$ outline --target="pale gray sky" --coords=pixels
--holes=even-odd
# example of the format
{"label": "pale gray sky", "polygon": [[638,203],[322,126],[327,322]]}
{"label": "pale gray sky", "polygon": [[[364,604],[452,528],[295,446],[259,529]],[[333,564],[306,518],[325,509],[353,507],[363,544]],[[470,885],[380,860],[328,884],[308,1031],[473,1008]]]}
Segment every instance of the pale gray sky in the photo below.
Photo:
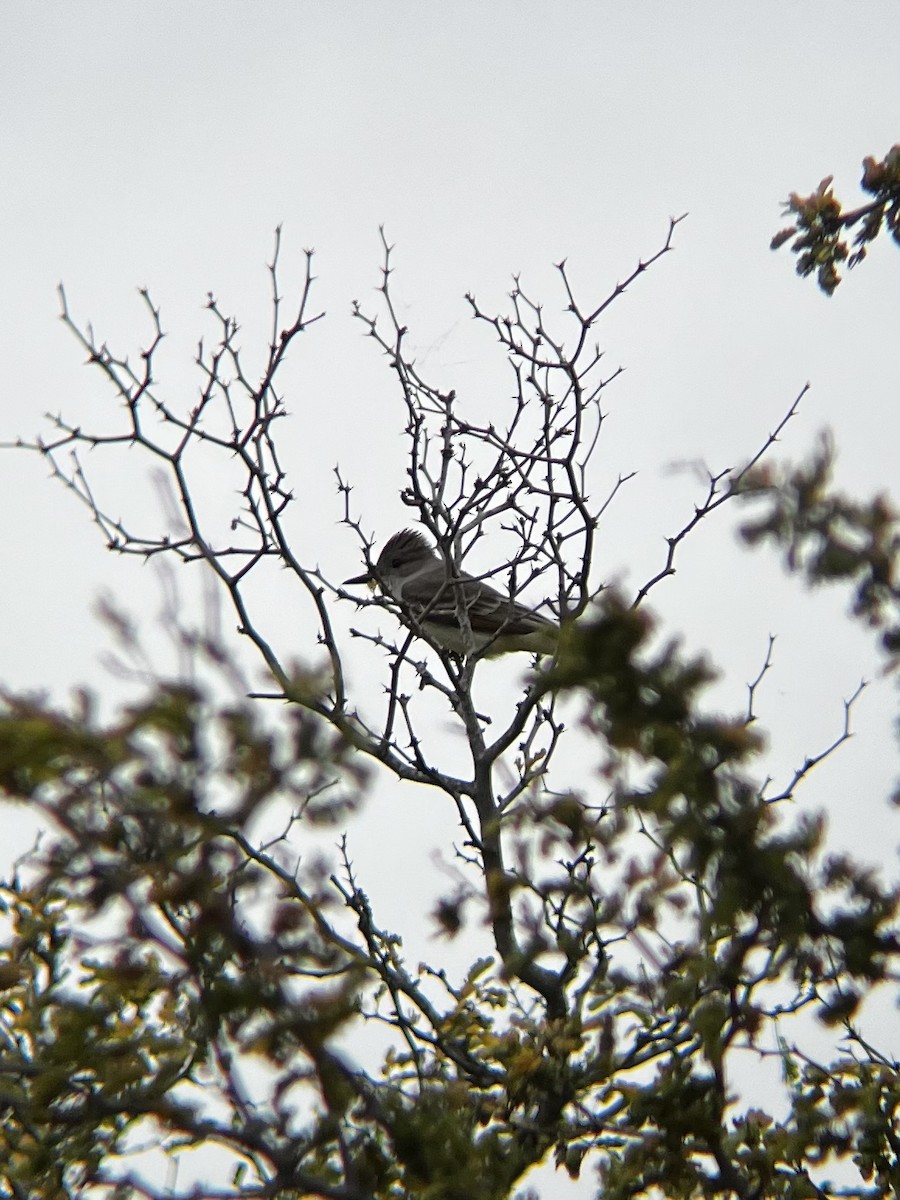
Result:
{"label": "pale gray sky", "polygon": [[[564,305],[551,264],[564,257],[585,302],[598,299],[663,241],[669,216],[687,212],[672,253],[615,306],[597,332],[610,363],[628,368],[611,392],[600,483],[638,469],[610,516],[603,544],[608,575],[637,585],[661,564],[665,538],[683,525],[703,487],[671,463],[700,460],[719,470],[752,454],[807,379],[813,390],[783,439],[783,453],[799,458],[826,424],[836,432],[842,484],[860,493],[897,488],[899,255],[887,242],[828,300],[768,246],[784,196],[834,172],[839,193],[855,196],[862,156],[884,154],[900,137],[899,9],[896,3],[779,3],[399,3],[46,3],[4,4],[0,64],[0,439],[39,432],[47,409],[86,420],[111,398],[57,318],[56,283],[65,281],[72,310],[118,350],[135,352],[148,332],[136,288],[149,287],[171,335],[158,362],[168,394],[189,404],[200,382],[190,363],[198,337],[214,333],[202,307],[209,289],[241,320],[250,357],[268,331],[268,261],[275,224],[284,223],[284,287],[300,279],[303,247],[317,247],[318,298],[329,317],[297,351],[288,381],[290,469],[311,502],[294,518],[299,553],[341,579],[359,569],[355,542],[335,524],[341,512],[330,470],[337,461],[356,485],[355,505],[380,542],[403,522],[401,408],[387,367],[348,314],[353,297],[375,306],[381,222],[396,245],[396,293],[420,361],[442,385],[488,391],[506,377],[489,338],[474,334],[463,292],[501,309],[514,272],[551,312]],[[838,732],[842,698],[877,667],[869,638],[843,621],[844,598],[787,582],[769,553],[746,554],[735,545],[733,517],[721,513],[684,548],[677,576],[655,591],[655,611],[726,669],[718,702],[740,708],[771,631],[779,635],[775,668],[759,700],[762,721],[773,726],[771,771],[783,775]],[[98,663],[109,639],[90,613],[103,588],[144,618],[151,646],[159,595],[151,571],[109,556],[82,508],[49,481],[39,460],[6,452],[2,458],[4,602],[0,681],[15,687],[113,686]],[[810,803],[829,806],[835,839],[864,852],[888,816],[879,800],[892,782],[892,689],[881,681],[859,702],[857,740],[810,785]],[[357,848],[362,872],[376,871],[401,822],[410,838],[422,832],[395,794],[390,822],[379,816]],[[272,634],[297,657],[314,653],[296,594],[285,591]],[[116,510],[136,501],[144,465],[134,454],[99,476]],[[452,836],[453,821],[430,801],[426,840]],[[409,898],[384,895],[385,924],[400,926]],[[357,670],[364,679],[376,660],[362,656]]]}

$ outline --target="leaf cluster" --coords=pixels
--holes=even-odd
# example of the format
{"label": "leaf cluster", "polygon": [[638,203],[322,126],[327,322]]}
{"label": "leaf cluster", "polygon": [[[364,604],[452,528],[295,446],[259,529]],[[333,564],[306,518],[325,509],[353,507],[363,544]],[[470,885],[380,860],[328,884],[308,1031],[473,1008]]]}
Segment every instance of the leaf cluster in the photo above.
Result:
{"label": "leaf cluster", "polygon": [[879,632],[881,646],[894,664],[900,654],[900,517],[884,493],[862,501],[848,497],[833,487],[834,447],[831,438],[825,435],[815,453],[803,464],[758,468],[744,479],[741,490],[747,498],[762,501],[760,514],[743,523],[742,534],[749,545],[773,544],[781,549],[787,569],[802,575],[810,584],[847,583],[853,588],[852,613]]}
{"label": "leaf cluster", "polygon": [[[776,249],[790,241],[790,251],[797,255],[796,270],[803,277],[816,273],[819,286],[828,296],[833,295],[842,278],[839,268],[845,262],[851,269],[866,257],[869,246],[885,228],[896,243],[900,243],[900,144],[896,144],[880,161],[871,156],[864,159],[861,189],[873,198],[855,209],[846,210],[832,191],[833,176],[824,177],[815,191],[806,196],[792,192],[784,206],[784,215],[793,218],[793,223],[772,237],[771,248]],[[852,240],[852,250],[845,233],[858,226]]]}

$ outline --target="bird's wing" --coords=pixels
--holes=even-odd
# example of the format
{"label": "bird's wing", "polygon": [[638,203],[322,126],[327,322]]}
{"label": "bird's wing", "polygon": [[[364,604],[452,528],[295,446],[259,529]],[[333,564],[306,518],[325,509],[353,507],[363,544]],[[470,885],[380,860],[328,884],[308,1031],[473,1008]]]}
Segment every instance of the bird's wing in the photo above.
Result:
{"label": "bird's wing", "polygon": [[466,577],[455,583],[446,580],[435,594],[433,583],[412,580],[404,589],[403,598],[418,621],[424,619],[449,628],[460,629],[460,608],[465,607],[472,632],[491,635],[501,632],[505,634],[527,634],[539,629],[554,628],[554,622],[501,593],[485,582]]}

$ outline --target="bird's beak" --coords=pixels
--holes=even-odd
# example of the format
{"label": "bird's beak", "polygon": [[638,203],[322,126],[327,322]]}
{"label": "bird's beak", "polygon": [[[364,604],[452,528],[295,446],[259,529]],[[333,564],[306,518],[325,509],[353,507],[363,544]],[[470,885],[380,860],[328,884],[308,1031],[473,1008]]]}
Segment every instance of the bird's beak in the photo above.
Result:
{"label": "bird's beak", "polygon": [[342,586],[346,586],[362,584],[366,584],[373,589],[376,585],[376,580],[371,570],[370,570],[358,576],[343,581]]}

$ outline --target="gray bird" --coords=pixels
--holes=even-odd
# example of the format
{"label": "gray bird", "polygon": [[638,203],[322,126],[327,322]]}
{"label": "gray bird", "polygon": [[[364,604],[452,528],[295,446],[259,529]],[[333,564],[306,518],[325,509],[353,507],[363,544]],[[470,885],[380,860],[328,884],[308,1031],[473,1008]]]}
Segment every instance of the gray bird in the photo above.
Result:
{"label": "gray bird", "polygon": [[553,621],[463,571],[451,578],[445,562],[418,532],[407,529],[392,536],[381,551],[373,569],[346,581],[344,585],[367,584],[371,587],[377,585],[411,615],[414,632],[420,630],[438,647],[459,655],[485,651],[487,658],[519,650],[545,655],[555,654],[560,627]]}

